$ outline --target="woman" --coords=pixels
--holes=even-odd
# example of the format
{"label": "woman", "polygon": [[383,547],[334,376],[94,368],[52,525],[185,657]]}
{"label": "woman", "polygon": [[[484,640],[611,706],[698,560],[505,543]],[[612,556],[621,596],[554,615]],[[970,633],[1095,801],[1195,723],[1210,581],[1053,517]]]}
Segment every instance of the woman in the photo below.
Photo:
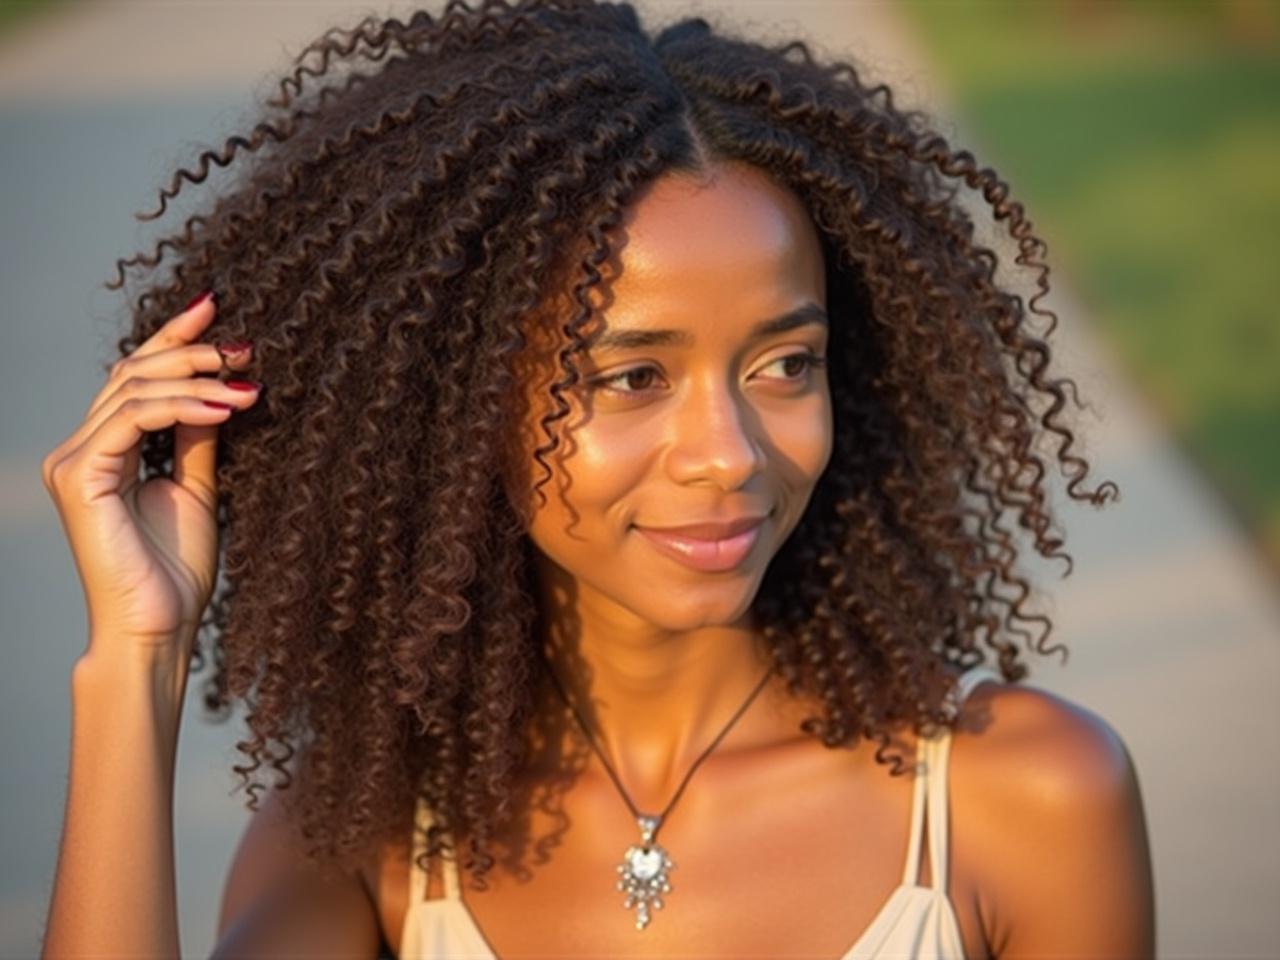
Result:
{"label": "woman", "polygon": [[[225,883],[216,955],[1019,957],[1152,955],[1152,883],[1140,794],[1126,747],[1102,718],[1027,685],[1015,635],[1044,655],[1050,621],[1027,610],[1007,508],[1043,555],[1067,559],[1047,505],[1039,443],[1050,441],[1072,497],[1103,504],[1115,485],[1090,490],[1061,413],[1072,381],[1048,375],[1050,349],[1027,325],[1038,309],[994,283],[995,254],[974,243],[955,179],[981,190],[1047,289],[1039,242],[1003,183],[846,65],[818,63],[801,43],[769,48],[689,18],[651,37],[630,6],[563,0],[449,8],[328,33],[304,52],[273,114],[185,179],[250,152],[256,160],[210,209],[130,265],[157,266],[167,245],[179,263],[137,299],[133,329],[84,421],[43,463],[85,586],[92,635],[74,670],[71,787],[44,954],[178,955],[171,816],[174,752],[190,661],[214,653],[205,708],[250,707],[241,774],[254,813]],[[317,92],[303,86],[346,60],[353,70]],[[269,785],[252,776],[266,762],[281,775]]]}

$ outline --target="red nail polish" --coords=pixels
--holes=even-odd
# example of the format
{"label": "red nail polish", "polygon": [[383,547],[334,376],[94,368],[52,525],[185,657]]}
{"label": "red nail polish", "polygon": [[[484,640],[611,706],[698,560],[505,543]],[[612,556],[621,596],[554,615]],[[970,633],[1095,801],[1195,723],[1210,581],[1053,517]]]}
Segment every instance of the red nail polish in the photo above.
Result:
{"label": "red nail polish", "polygon": [[247,352],[253,347],[251,341],[245,340],[234,340],[217,344],[217,349],[225,356],[231,356]]}
{"label": "red nail polish", "polygon": [[224,381],[225,386],[232,389],[244,391],[257,391],[261,385],[255,381],[232,379]]}
{"label": "red nail polish", "polygon": [[184,307],[182,312],[188,311],[201,303],[205,300],[216,296],[212,290],[205,290],[193,299]]}
{"label": "red nail polish", "polygon": [[203,404],[220,409],[232,409],[232,405],[230,404],[217,401],[207,400],[202,399]]}

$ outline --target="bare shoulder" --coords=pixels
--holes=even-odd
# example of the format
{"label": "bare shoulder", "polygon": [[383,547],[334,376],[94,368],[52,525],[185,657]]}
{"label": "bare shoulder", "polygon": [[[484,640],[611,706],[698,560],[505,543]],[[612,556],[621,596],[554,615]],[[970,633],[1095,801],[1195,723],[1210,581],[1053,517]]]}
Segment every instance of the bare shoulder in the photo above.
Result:
{"label": "bare shoulder", "polygon": [[1111,724],[1092,710],[1043,689],[1021,684],[982,682],[965,699],[952,745],[953,816],[966,824],[983,856],[973,858],[988,941],[996,957],[1040,953],[1145,957],[1154,953],[1153,885],[1146,825],[1137,773],[1126,744]]}
{"label": "bare shoulder", "polygon": [[963,754],[969,764],[979,765],[987,776],[999,777],[1019,800],[1072,806],[1091,797],[1107,797],[1125,789],[1135,780],[1132,759],[1119,733],[1102,716],[1087,708],[1051,692],[1033,686],[986,681],[975,687],[963,704],[952,748],[957,756]]}
{"label": "bare shoulder", "polygon": [[357,870],[313,863],[306,855],[301,839],[279,792],[273,788],[249,819],[236,850],[224,884],[213,958],[261,955],[376,957],[380,946],[377,910]]}

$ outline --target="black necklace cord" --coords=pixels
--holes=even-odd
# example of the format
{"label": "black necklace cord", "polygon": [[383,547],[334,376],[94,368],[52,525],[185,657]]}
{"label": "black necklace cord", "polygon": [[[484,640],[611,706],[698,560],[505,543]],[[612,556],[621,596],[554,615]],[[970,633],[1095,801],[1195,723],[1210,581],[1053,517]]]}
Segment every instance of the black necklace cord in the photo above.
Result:
{"label": "black necklace cord", "polygon": [[[711,753],[765,687],[776,668],[770,666],[754,689],[711,743],[693,763],[685,775],[671,800],[657,817],[650,839],[654,839],[669,812],[677,802],[696,769]],[[570,709],[592,748],[601,761],[634,817],[638,819],[644,816],[636,807],[609,761],[592,736],[588,727],[578,710],[570,701],[564,689],[546,657],[540,658],[560,697]]]}

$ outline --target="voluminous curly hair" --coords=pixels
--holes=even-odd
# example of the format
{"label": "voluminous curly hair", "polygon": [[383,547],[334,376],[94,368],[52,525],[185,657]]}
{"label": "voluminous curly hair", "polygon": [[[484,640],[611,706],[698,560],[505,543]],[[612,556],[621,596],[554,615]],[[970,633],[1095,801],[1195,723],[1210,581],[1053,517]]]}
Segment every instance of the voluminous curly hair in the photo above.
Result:
{"label": "voluminous curly hair", "polygon": [[[155,270],[171,249],[174,271],[139,295],[119,351],[126,356],[204,287],[219,291],[218,336],[251,338],[264,398],[221,426],[218,460],[221,577],[197,639],[193,671],[214,660],[203,701],[211,719],[243,699],[250,736],[236,746],[252,762],[234,767],[255,810],[263,762],[300,787],[290,805],[313,857],[355,863],[380,842],[402,840],[417,796],[436,812],[426,855],[456,855],[482,887],[499,825],[520,811],[510,796],[526,753],[538,650],[526,519],[499,484],[531,316],[560,278],[570,278],[577,313],[558,328],[567,343],[536,457],[544,471],[568,406],[560,394],[580,381],[574,358],[624,209],[644,185],[671,171],[701,172],[701,160],[747,162],[796,193],[812,214],[826,258],[834,451],[804,516],[767,570],[752,611],[789,690],[822,705],[801,727],[828,747],[875,739],[877,760],[902,774],[901,756],[887,754],[889,731],[906,726],[925,736],[955,722],[949,670],[982,662],[989,647],[1007,681],[1026,677],[1013,636],[1045,655],[1051,621],[1028,610],[1013,532],[1001,519],[1010,510],[1042,556],[1064,559],[1043,482],[1052,455],[1073,498],[1101,504],[1118,491],[1111,482],[1086,490],[1088,468],[1060,417],[1073,381],[1049,376],[1050,348],[1028,325],[1048,292],[1045,248],[1001,178],[935,133],[924,113],[896,108],[887,85],[869,85],[850,63],[821,63],[802,41],[768,46],[689,17],[651,36],[629,4],[571,0],[450,2],[440,15],[364,19],[351,29],[331,29],[304,49],[248,136],[234,136],[175,174],[151,220],[181,188],[241,159],[233,184],[147,255],[117,261],[117,290],[128,266]],[[1013,239],[1039,290],[1028,302],[996,283],[997,254],[974,241],[974,222],[957,198],[963,185],[978,191]],[[145,476],[169,472],[173,430],[144,437]],[[444,832],[465,829],[467,857]],[[1043,626],[1037,640],[1019,622]]]}

